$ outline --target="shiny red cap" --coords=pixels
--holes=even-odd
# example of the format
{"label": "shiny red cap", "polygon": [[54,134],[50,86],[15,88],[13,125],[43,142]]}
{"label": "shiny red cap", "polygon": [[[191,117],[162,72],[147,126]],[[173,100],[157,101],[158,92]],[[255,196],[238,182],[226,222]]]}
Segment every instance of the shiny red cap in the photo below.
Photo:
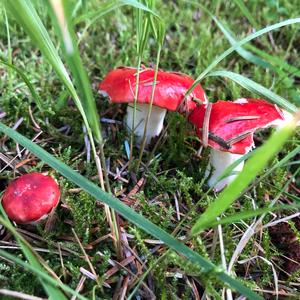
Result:
{"label": "shiny red cap", "polygon": [[51,176],[46,176],[40,173],[28,173],[30,174],[23,175],[11,182],[8,186],[3,196],[2,205],[6,213],[11,220],[21,224],[24,223],[28,223],[37,221],[48,214],[58,203],[60,195],[59,187],[55,180]]}
{"label": "shiny red cap", "polygon": [[[208,144],[211,148],[238,154],[244,154],[251,150],[254,147],[253,134],[257,129],[272,126],[272,123],[278,120],[284,120],[284,116],[281,110],[275,105],[260,99],[248,99],[243,98],[233,102],[229,101],[218,101],[212,104],[209,120],[208,134]],[[189,116],[189,121],[195,125],[197,129],[197,132],[201,140],[203,135],[203,125],[206,108],[206,104],[196,108]]]}
{"label": "shiny red cap", "polygon": [[[175,111],[181,103],[185,94],[194,82],[192,78],[184,74],[179,73],[160,71],[159,69],[157,76],[157,82],[154,96],[153,105],[173,111]],[[98,85],[100,90],[108,94],[112,102],[117,103],[130,103],[134,102],[134,96],[136,84],[137,72],[137,68],[124,67],[120,67],[109,72],[102,82]],[[149,68],[145,68],[140,71],[138,98],[138,103],[143,104],[150,104],[154,75],[155,71]],[[193,110],[197,105],[196,101],[192,100],[197,100],[203,103],[207,103],[207,99],[205,93],[200,85],[197,85],[193,91],[187,96],[186,101],[179,110],[181,112],[188,112]]]}

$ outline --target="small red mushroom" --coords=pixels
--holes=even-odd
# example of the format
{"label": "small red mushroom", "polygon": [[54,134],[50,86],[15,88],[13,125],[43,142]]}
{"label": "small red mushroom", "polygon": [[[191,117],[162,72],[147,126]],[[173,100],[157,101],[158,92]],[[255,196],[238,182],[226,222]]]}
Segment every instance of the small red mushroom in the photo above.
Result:
{"label": "small red mushroom", "polygon": [[60,195],[59,187],[55,180],[51,177],[42,174],[33,172],[19,177],[11,182],[8,186],[2,198],[2,205],[6,213],[11,220],[17,223],[22,224],[36,222],[46,217],[51,210],[58,204]]}
{"label": "small red mushroom", "polygon": [[189,121],[195,125],[199,136],[205,146],[211,146],[210,164],[207,173],[207,177],[210,172],[210,166],[213,166],[212,174],[209,179],[208,183],[210,187],[214,187],[214,191],[220,191],[227,185],[234,180],[238,172],[243,170],[244,161],[237,165],[229,176],[223,179],[219,180],[225,169],[248,152],[255,147],[253,137],[254,133],[257,129],[264,128],[271,126],[279,126],[289,119],[291,115],[283,110],[279,109],[277,106],[260,99],[246,99],[242,98],[233,102],[229,101],[218,101],[212,104],[199,106],[189,115]]}
{"label": "small red mushroom", "polygon": [[[159,135],[163,127],[164,118],[167,110],[174,111],[178,109],[181,113],[192,111],[197,105],[196,100],[207,104],[207,98],[201,86],[197,85],[193,91],[187,96],[184,103],[182,102],[186,93],[194,82],[192,78],[184,74],[171,72],[159,71],[158,70],[152,109],[148,125],[146,142],[148,145],[152,137]],[[128,67],[120,67],[109,72],[99,86],[99,90],[107,94],[113,103],[133,103],[135,94],[137,74],[137,69]],[[154,77],[155,71],[150,68],[144,68],[140,71],[134,131],[140,141],[143,136],[144,132],[145,121],[147,116],[154,82]],[[131,104],[127,108],[126,125],[127,129],[131,131],[133,120],[133,114],[134,110]]]}

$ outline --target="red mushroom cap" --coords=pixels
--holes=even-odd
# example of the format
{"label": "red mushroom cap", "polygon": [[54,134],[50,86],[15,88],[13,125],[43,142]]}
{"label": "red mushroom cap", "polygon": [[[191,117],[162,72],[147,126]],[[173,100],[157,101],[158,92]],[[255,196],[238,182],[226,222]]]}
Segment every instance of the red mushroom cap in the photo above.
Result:
{"label": "red mushroom cap", "polygon": [[28,223],[37,221],[49,213],[57,204],[59,200],[60,192],[58,185],[52,177],[44,175],[40,173],[28,173],[30,174],[23,175],[11,182],[8,186],[3,196],[2,203],[4,209],[9,218],[17,223]]}
{"label": "red mushroom cap", "polygon": [[[172,72],[158,71],[154,97],[153,105],[173,111],[175,111],[181,103],[184,98],[184,95],[194,82],[192,78],[184,74],[176,73]],[[134,102],[134,97],[137,74],[137,68],[121,67],[109,72],[99,86],[100,90],[108,94],[112,102],[117,103],[130,103]],[[155,71],[149,68],[145,68],[140,71],[138,98],[138,103],[143,104],[150,104],[154,75]],[[207,99],[205,93],[200,85],[197,85],[193,91],[186,97],[186,102],[179,111],[181,112],[192,111],[197,105],[193,99],[197,99],[204,103],[207,103]]]}
{"label": "red mushroom cap", "polygon": [[[251,99],[239,99],[233,102],[227,101],[218,101],[212,104],[209,120],[209,126],[208,130],[209,134],[208,139],[208,145],[215,149],[238,154],[244,154],[251,150],[254,145],[253,134],[257,129],[270,126],[277,120],[284,120],[283,114],[277,106],[260,99]],[[206,105],[199,106],[190,114],[189,121],[195,125],[200,138],[202,141],[202,130],[205,117]]]}

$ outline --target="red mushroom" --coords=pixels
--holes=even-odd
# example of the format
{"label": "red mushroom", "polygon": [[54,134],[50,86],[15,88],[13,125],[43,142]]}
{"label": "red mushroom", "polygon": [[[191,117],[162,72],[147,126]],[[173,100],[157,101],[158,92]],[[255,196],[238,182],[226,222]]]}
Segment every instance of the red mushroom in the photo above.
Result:
{"label": "red mushroom", "polygon": [[[185,103],[182,103],[185,94],[194,82],[192,78],[184,74],[176,73],[172,72],[158,71],[152,109],[147,130],[147,138],[146,143],[148,144],[152,137],[159,135],[163,127],[164,118],[167,110],[174,111],[178,109],[180,113],[192,111],[197,105],[196,102],[197,100],[203,103],[207,103],[206,96],[201,86],[197,85],[195,89],[186,98]],[[111,102],[116,103],[133,103],[135,93],[137,74],[137,68],[121,67],[109,72],[99,86],[99,89],[110,97]],[[134,131],[140,141],[144,133],[145,122],[148,112],[154,80],[154,70],[149,68],[145,68],[140,71]],[[134,110],[132,105],[128,105],[127,110],[126,123],[127,129],[131,130],[133,121],[133,114]]]}
{"label": "red mushroom", "polygon": [[203,144],[212,148],[210,158],[210,164],[207,173],[207,177],[210,172],[210,166],[213,167],[212,173],[209,179],[208,183],[210,187],[214,187],[214,191],[220,191],[227,185],[234,180],[237,175],[243,168],[244,162],[239,163],[228,177],[220,180],[220,177],[226,168],[245,154],[255,147],[253,137],[254,132],[258,129],[273,126],[279,126],[285,122],[290,118],[290,114],[278,108],[277,106],[260,99],[239,99],[233,102],[227,101],[221,101],[205,106],[199,106],[189,115],[189,121],[195,125],[199,136]]}
{"label": "red mushroom", "polygon": [[59,187],[55,180],[51,176],[46,176],[40,173],[28,173],[30,174],[23,175],[11,182],[8,186],[3,196],[2,203],[4,209],[9,218],[17,223],[22,224],[36,222],[46,217],[49,212],[58,204],[60,195]]}

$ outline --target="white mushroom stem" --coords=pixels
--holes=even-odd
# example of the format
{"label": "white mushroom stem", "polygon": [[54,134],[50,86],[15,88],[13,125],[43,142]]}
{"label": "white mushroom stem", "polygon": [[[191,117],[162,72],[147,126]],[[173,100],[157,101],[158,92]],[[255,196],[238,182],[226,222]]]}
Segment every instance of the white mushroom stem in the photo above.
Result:
{"label": "white mushroom stem", "polygon": [[208,181],[209,187],[213,187],[213,188],[217,193],[221,190],[234,180],[238,174],[238,173],[242,171],[244,164],[244,160],[236,166],[228,176],[220,180],[218,180],[225,170],[228,167],[244,155],[239,154],[235,154],[228,152],[221,151],[213,149],[211,149],[211,153],[210,157],[209,166],[206,173],[207,177],[210,173],[212,167],[211,175]]}
{"label": "white mushroom stem", "polygon": [[[153,137],[158,136],[161,132],[163,128],[163,124],[166,113],[167,110],[156,106],[152,106],[151,114],[147,124],[146,141],[146,145],[148,145]],[[149,104],[136,104],[136,113],[134,123],[134,133],[137,137],[137,143],[141,143],[143,138],[144,132],[145,122],[147,118],[149,108]],[[133,104],[127,105],[126,125],[128,132],[132,132],[133,117],[134,113],[134,109]]]}

